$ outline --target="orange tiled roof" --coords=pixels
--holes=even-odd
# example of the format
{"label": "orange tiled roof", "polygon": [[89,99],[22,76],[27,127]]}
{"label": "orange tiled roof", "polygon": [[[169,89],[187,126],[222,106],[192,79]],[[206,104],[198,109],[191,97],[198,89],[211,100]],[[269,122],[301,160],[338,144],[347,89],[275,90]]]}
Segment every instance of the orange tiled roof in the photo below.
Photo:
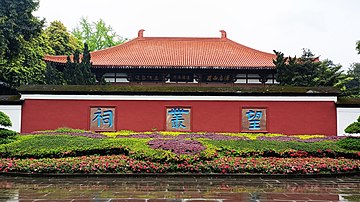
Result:
{"label": "orange tiled roof", "polygon": [[[237,43],[227,38],[225,31],[221,31],[223,37],[219,38],[190,38],[168,37],[143,37],[143,30],[140,30],[137,38],[120,45],[97,51],[91,52],[91,58],[94,68],[109,67],[122,67],[135,66],[158,67],[213,67],[236,68],[275,68],[273,61],[277,55],[259,51]],[[44,60],[59,63],[66,63],[66,56],[51,56],[47,55]]]}

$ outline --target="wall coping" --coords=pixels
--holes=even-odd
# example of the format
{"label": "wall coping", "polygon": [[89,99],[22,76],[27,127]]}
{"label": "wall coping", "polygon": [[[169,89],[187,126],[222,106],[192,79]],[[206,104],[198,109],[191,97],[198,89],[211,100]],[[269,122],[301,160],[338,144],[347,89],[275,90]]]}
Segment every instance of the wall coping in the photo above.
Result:
{"label": "wall coping", "polygon": [[330,87],[302,87],[284,86],[274,85],[240,86],[215,87],[201,86],[133,86],[100,85],[67,85],[62,86],[40,85],[28,85],[26,86],[19,86],[18,91],[22,94],[35,94],[76,95],[187,95],[210,96],[222,95],[233,96],[336,96],[340,93],[337,89]]}

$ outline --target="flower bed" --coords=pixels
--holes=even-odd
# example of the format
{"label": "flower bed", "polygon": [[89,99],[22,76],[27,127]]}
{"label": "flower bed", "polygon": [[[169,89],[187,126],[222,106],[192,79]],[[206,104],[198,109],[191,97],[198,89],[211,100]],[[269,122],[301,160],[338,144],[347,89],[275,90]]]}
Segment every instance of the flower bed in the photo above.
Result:
{"label": "flower bed", "polygon": [[295,136],[287,136],[279,134],[238,134],[163,132],[155,132],[137,133],[130,131],[111,133],[94,133],[86,131],[69,129],[62,129],[53,131],[42,131],[29,134],[22,134],[16,137],[12,143],[0,144],[0,172],[53,173],[230,173],[291,174],[330,173],[359,172],[360,166],[360,150],[359,152],[360,139],[356,138],[334,137],[327,137],[319,135]]}
{"label": "flower bed", "polygon": [[156,162],[141,160],[136,160],[124,155],[114,155],[110,156],[89,156],[53,159],[46,158],[44,159],[0,159],[0,172],[14,172],[37,173],[224,173],[248,174],[252,173],[265,174],[302,174],[331,173],[356,172],[360,171],[360,160],[321,158],[258,158],[224,157],[212,160],[194,162],[189,159],[181,164],[160,163]]}

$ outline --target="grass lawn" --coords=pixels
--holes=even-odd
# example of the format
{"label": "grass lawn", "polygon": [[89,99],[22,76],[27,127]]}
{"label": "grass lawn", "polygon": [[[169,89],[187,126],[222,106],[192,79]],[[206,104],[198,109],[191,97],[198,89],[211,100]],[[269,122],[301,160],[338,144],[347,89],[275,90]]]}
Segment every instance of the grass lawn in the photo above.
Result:
{"label": "grass lawn", "polygon": [[64,128],[52,131],[42,131],[29,134],[19,134],[14,138],[0,143],[0,172],[5,173],[97,173],[193,173],[274,174],[328,174],[360,172],[360,138],[328,137],[320,135],[310,135],[288,136],[277,134],[190,133],[168,132],[155,132],[137,133],[130,131],[124,131],[108,133],[95,133],[79,130]]}

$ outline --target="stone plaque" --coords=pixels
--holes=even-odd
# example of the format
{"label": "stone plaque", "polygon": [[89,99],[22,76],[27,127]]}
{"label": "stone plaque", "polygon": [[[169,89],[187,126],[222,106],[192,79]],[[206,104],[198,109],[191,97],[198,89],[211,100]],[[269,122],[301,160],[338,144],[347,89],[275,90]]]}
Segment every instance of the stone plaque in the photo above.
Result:
{"label": "stone plaque", "polygon": [[115,111],[115,107],[91,107],[90,110],[90,130],[93,131],[114,131],[116,130],[115,123],[115,117],[116,113]]}
{"label": "stone plaque", "polygon": [[267,132],[267,110],[264,108],[243,108],[242,111],[242,127],[241,132]]}
{"label": "stone plaque", "polygon": [[191,108],[189,107],[167,107],[166,110],[166,130],[171,131],[190,131],[191,129]]}

